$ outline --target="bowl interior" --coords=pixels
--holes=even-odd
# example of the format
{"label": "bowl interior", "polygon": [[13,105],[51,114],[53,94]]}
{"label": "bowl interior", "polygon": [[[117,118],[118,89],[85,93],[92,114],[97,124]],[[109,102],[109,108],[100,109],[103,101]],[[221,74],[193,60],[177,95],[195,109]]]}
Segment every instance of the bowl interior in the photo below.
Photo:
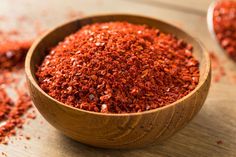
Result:
{"label": "bowl interior", "polygon": [[[190,93],[192,93],[200,87],[207,78],[210,70],[210,61],[207,53],[200,43],[195,39],[180,29],[176,27],[164,22],[159,20],[146,17],[131,15],[124,15],[118,14],[120,15],[108,15],[94,16],[81,19],[72,21],[62,25],[50,31],[40,38],[34,42],[26,58],[26,72],[32,79],[35,83],[34,85],[40,88],[37,84],[37,80],[35,74],[38,64],[39,66],[46,55],[47,55],[48,49],[54,46],[61,41],[67,36],[75,32],[83,26],[89,24],[100,22],[121,21],[125,21],[136,24],[145,24],[157,28],[161,31],[167,33],[171,33],[182,39],[188,43],[193,44],[193,54],[196,59],[200,62],[200,78],[198,86]],[[182,99],[178,100],[179,101]]]}

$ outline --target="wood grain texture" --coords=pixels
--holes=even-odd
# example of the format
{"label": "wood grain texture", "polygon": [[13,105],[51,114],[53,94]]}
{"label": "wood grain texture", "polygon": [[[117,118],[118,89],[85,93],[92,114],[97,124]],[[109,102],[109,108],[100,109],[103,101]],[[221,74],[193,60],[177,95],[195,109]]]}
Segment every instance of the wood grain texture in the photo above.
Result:
{"label": "wood grain texture", "polygon": [[[0,145],[0,151],[6,152],[9,157],[31,157],[40,156],[63,157],[84,157],[82,156],[91,157],[98,156],[111,157],[128,157],[130,156],[141,157],[145,156],[150,157],[199,157],[235,157],[236,151],[236,102],[236,84],[232,81],[231,76],[236,74],[236,68],[235,64],[225,56],[223,52],[219,50],[210,36],[206,23],[205,15],[193,14],[186,11],[181,11],[147,3],[139,3],[134,0],[130,1],[121,0],[121,1],[100,0],[96,1],[92,0],[70,0],[70,4],[65,0],[51,0],[44,3],[36,0],[30,0],[14,1],[14,5],[11,5],[12,0],[1,0],[0,5],[0,14],[20,15],[22,13],[29,14],[33,18],[43,20],[42,24],[48,28],[64,22],[64,17],[62,13],[72,9],[77,11],[81,11],[86,15],[101,13],[131,13],[149,16],[163,20],[171,23],[182,28],[196,37],[201,40],[208,50],[213,50],[220,58],[220,62],[223,66],[228,76],[223,77],[219,83],[212,83],[207,99],[203,107],[196,117],[183,129],[168,140],[155,145],[140,149],[126,150],[109,150],[90,147],[70,139],[64,136],[49,124],[38,114],[37,119],[24,126],[23,133],[31,136],[31,140],[24,139],[20,140],[16,137],[11,138],[12,143],[7,146]],[[47,17],[41,15],[41,11],[47,9],[51,9]],[[180,3],[177,5],[183,5],[191,1],[184,1],[183,3],[179,1],[168,1],[171,3]],[[194,2],[205,3],[210,3],[210,0],[200,0]],[[216,144],[220,139],[224,143]],[[191,7],[200,7],[198,4]],[[162,1],[164,4],[166,1]]]}
{"label": "wood grain texture", "polygon": [[[211,73],[210,68],[210,60],[206,51],[199,42],[184,32],[177,28],[161,21],[155,19],[139,16],[120,14],[115,15],[109,15],[93,16],[73,21],[62,25],[50,31],[34,42],[26,57],[25,67],[30,94],[35,105],[39,111],[45,118],[50,123],[64,134],[80,142],[97,147],[108,148],[132,148],[143,147],[153,143],[158,143],[166,139],[185,126],[196,114],[200,109],[206,98],[210,84]],[[121,21],[125,21],[137,24],[146,24],[153,27],[157,27],[161,31],[174,34],[178,37],[193,45],[194,49],[193,53],[200,63],[200,78],[199,83],[195,90],[183,98],[174,103],[161,108],[141,113],[119,114],[105,114],[90,112],[69,107],[53,99],[40,89],[35,78],[36,66],[41,64],[41,60],[47,55],[43,53],[49,48],[55,46],[55,44],[61,41],[70,34],[75,32],[84,25],[100,22]]]}

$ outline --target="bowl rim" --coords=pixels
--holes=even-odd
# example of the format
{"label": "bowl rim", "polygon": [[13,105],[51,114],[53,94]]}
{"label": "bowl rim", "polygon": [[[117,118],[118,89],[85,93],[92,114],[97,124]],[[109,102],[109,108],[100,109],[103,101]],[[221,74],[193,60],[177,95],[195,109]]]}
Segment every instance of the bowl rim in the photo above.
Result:
{"label": "bowl rim", "polygon": [[[51,29],[50,29],[43,34],[34,41],[26,56],[25,63],[25,70],[28,81],[38,90],[41,94],[57,104],[61,104],[59,105],[65,107],[68,109],[76,111],[99,116],[110,116],[119,117],[124,116],[128,117],[133,116],[138,116],[142,115],[149,114],[170,108],[189,98],[190,97],[202,87],[207,80],[210,74],[211,69],[211,65],[210,58],[207,51],[201,42],[185,31],[178,27],[174,25],[164,21],[149,16],[145,16],[136,14],[128,14],[124,13],[120,14],[121,13],[117,14],[98,14],[86,16],[82,18],[76,18],[72,20],[66,22]],[[103,113],[85,110],[73,107],[59,101],[49,95],[39,87],[38,83],[36,81],[33,76],[33,73],[30,66],[32,56],[35,51],[35,49],[41,41],[43,39],[47,36],[53,31],[60,29],[65,26],[75,22],[93,18],[98,17],[102,17],[104,16],[119,16],[138,17],[153,20],[161,22],[177,29],[186,34],[197,42],[201,48],[202,49],[203,57],[206,61],[205,73],[202,76],[202,81],[198,83],[194,90],[193,90],[185,96],[172,103],[169,104],[158,108],[146,111],[131,113]]]}

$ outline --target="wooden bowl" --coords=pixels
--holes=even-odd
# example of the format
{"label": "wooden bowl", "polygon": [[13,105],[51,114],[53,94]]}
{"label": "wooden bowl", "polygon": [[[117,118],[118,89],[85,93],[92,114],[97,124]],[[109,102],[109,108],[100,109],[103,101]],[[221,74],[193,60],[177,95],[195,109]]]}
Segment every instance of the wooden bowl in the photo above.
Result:
{"label": "wooden bowl", "polygon": [[[209,56],[207,52],[200,43],[188,34],[181,30],[171,25],[153,18],[131,15],[104,15],[100,16],[93,16],[75,20],[62,25],[50,31],[34,42],[27,55],[26,59],[25,66],[30,94],[35,105],[39,111],[48,122],[67,136],[80,142],[97,147],[108,148],[135,148],[162,141],[169,137],[182,128],[195,116],[202,106],[206,98],[210,84],[211,73]],[[163,107],[139,113],[119,114],[108,114],[92,112],[79,109],[68,106],[56,100],[48,95],[38,86],[35,74],[36,68],[44,58],[48,49],[56,44],[70,34],[76,31],[84,25],[99,22],[107,22],[110,21],[126,21],[137,24],[146,24],[159,29],[164,32],[173,33],[178,37],[192,44],[194,48],[194,55],[200,63],[200,81],[197,87],[191,93],[179,100],[173,103]]]}

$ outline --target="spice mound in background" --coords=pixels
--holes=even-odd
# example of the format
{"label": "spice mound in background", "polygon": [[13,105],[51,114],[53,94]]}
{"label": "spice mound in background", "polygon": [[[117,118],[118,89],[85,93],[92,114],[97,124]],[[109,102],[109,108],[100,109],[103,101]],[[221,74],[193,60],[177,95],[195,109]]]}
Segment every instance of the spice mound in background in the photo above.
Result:
{"label": "spice mound in background", "polygon": [[22,63],[24,61],[25,57],[26,54],[28,50],[32,43],[31,41],[3,41],[5,42],[0,42],[0,69],[10,69],[18,64]]}
{"label": "spice mound in background", "polygon": [[49,53],[39,67],[36,74],[40,87],[47,93],[54,98],[68,105],[81,109],[98,112],[107,113],[129,113],[145,111],[153,109],[167,105],[181,98],[189,93],[197,86],[199,79],[199,63],[192,55],[192,46],[170,34],[161,33],[158,29],[143,25],[136,25],[125,22],[110,22],[108,23],[97,23],[83,27],[75,33],[67,37],[55,47],[51,48]]}
{"label": "spice mound in background", "polygon": [[234,59],[236,62],[236,1],[232,1],[225,0],[227,1],[223,1],[217,2],[217,3],[214,9],[213,16],[214,31],[215,31],[217,39],[218,39],[221,45],[226,51],[230,57]]}

